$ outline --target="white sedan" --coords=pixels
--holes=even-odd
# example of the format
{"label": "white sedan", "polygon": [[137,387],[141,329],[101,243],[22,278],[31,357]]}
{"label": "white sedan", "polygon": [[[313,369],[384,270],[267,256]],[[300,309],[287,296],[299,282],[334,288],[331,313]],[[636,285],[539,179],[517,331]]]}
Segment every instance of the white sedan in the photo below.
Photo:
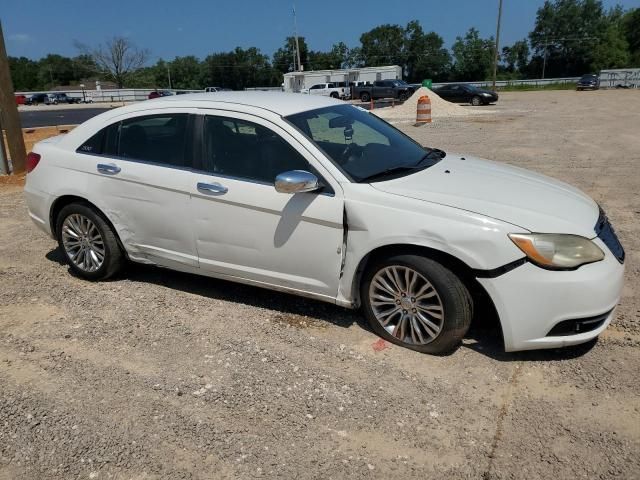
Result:
{"label": "white sedan", "polygon": [[611,320],[623,286],[624,252],[605,214],[592,199],[571,186],[522,169],[424,147],[371,113],[329,98],[270,92],[230,92],[166,97],[105,112],[64,135],[37,143],[29,157],[25,191],[29,213],[35,224],[57,240],[73,273],[90,280],[102,280],[119,273],[129,260],[294,293],[351,308],[361,308],[374,331],[387,340],[418,351],[442,355],[460,344],[479,304],[487,304],[498,314],[506,351],[565,346],[585,342],[599,335]]}

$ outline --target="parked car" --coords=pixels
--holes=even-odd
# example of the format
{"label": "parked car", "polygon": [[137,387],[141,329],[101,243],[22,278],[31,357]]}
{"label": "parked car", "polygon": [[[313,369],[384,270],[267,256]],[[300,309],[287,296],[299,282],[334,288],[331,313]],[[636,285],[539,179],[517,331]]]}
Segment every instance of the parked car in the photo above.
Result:
{"label": "parked car", "polygon": [[173,94],[172,92],[165,90],[157,91],[159,90],[154,90],[148,95],[148,99],[153,99],[161,97],[170,96],[174,95]]}
{"label": "parked car", "polygon": [[577,83],[576,90],[580,91],[583,90],[598,90],[600,85],[599,75],[595,74],[586,74],[581,77]]}
{"label": "parked car", "polygon": [[31,96],[27,98],[25,104],[27,105],[50,104],[50,99],[47,93],[36,93],[31,95]]}
{"label": "parked car", "polygon": [[77,97],[70,97],[65,93],[51,93],[53,94],[48,94],[49,98],[49,103],[57,104],[61,103],[74,104],[79,104],[81,101],[81,99]]}
{"label": "parked car", "polygon": [[302,89],[301,93],[305,94],[314,95],[318,95],[325,96],[337,99],[344,99],[350,97],[350,91],[349,87],[341,86],[335,83],[320,83],[314,85],[307,89]]}
{"label": "parked car", "polygon": [[433,90],[441,97],[447,101],[459,103],[469,103],[474,106],[486,105],[497,102],[499,97],[497,93],[489,90],[481,89],[472,85],[464,84],[448,84]]}
{"label": "parked car", "polygon": [[106,111],[68,133],[36,144],[28,156],[25,192],[29,214],[37,226],[56,240],[73,274],[89,280],[103,280],[121,272],[129,260],[279,290],[361,310],[375,332],[389,341],[421,352],[441,354],[458,346],[479,307],[485,303],[498,314],[506,351],[547,348],[583,343],[598,336],[611,321],[623,287],[625,254],[605,214],[591,198],[565,183],[509,165],[424,147],[372,113],[330,98],[280,93],[234,92],[175,96]]}
{"label": "parked car", "polygon": [[219,92],[223,91],[223,88],[219,87],[206,87],[205,90],[205,92],[210,93]]}
{"label": "parked car", "polygon": [[403,101],[409,98],[414,93],[415,89],[403,80],[381,80],[373,82],[373,85],[362,85],[352,87],[352,98],[358,98],[363,102],[368,102],[372,99],[393,98]]}
{"label": "parked car", "polygon": [[20,94],[19,95],[15,95],[16,103],[18,105],[23,105],[26,103],[27,99],[28,98],[24,95]]}

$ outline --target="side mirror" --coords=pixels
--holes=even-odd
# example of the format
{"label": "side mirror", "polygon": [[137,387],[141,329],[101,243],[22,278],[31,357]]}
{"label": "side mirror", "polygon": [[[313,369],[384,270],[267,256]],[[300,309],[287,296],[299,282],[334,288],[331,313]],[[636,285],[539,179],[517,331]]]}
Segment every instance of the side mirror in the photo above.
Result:
{"label": "side mirror", "polygon": [[279,174],[275,180],[275,188],[277,192],[290,194],[308,192],[318,190],[320,187],[317,177],[309,172],[301,170],[293,170]]}

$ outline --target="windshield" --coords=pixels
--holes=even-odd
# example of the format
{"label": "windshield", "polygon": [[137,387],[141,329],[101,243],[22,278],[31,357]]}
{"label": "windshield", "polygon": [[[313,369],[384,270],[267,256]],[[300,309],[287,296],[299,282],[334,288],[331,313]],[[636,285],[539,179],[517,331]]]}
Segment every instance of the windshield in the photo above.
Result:
{"label": "windshield", "polygon": [[444,152],[438,150],[426,149],[406,135],[374,115],[359,107],[348,105],[338,105],[304,112],[286,117],[290,122],[322,150],[332,161],[351,181],[360,182],[387,179],[391,176],[405,175],[432,166],[444,156]]}
{"label": "windshield", "polygon": [[464,88],[468,91],[473,92],[477,92],[479,90],[476,86],[472,85],[464,85],[463,89]]}

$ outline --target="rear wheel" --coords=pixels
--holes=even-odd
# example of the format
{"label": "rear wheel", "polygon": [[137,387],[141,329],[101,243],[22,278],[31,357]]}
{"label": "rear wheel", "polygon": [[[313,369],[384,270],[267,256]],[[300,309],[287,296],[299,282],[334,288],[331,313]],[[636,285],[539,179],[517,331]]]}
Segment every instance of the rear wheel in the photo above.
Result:
{"label": "rear wheel", "polygon": [[360,100],[363,102],[368,102],[372,99],[371,98],[370,94],[366,92],[362,92],[360,96]]}
{"label": "rear wheel", "polygon": [[337,92],[332,92],[330,95],[331,98],[338,99],[339,97],[339,96]]}
{"label": "rear wheel", "polygon": [[57,217],[56,228],[59,245],[71,269],[79,276],[89,280],[105,280],[118,272],[124,267],[125,259],[117,240],[116,234],[102,215],[87,204],[74,203],[63,207]]}
{"label": "rear wheel", "polygon": [[366,270],[361,287],[361,295],[364,313],[372,329],[380,336],[391,342],[416,351],[434,354],[445,354],[457,347],[468,329],[472,318],[472,302],[469,292],[457,276],[441,264],[428,258],[414,255],[396,255],[385,260],[376,262]]}

